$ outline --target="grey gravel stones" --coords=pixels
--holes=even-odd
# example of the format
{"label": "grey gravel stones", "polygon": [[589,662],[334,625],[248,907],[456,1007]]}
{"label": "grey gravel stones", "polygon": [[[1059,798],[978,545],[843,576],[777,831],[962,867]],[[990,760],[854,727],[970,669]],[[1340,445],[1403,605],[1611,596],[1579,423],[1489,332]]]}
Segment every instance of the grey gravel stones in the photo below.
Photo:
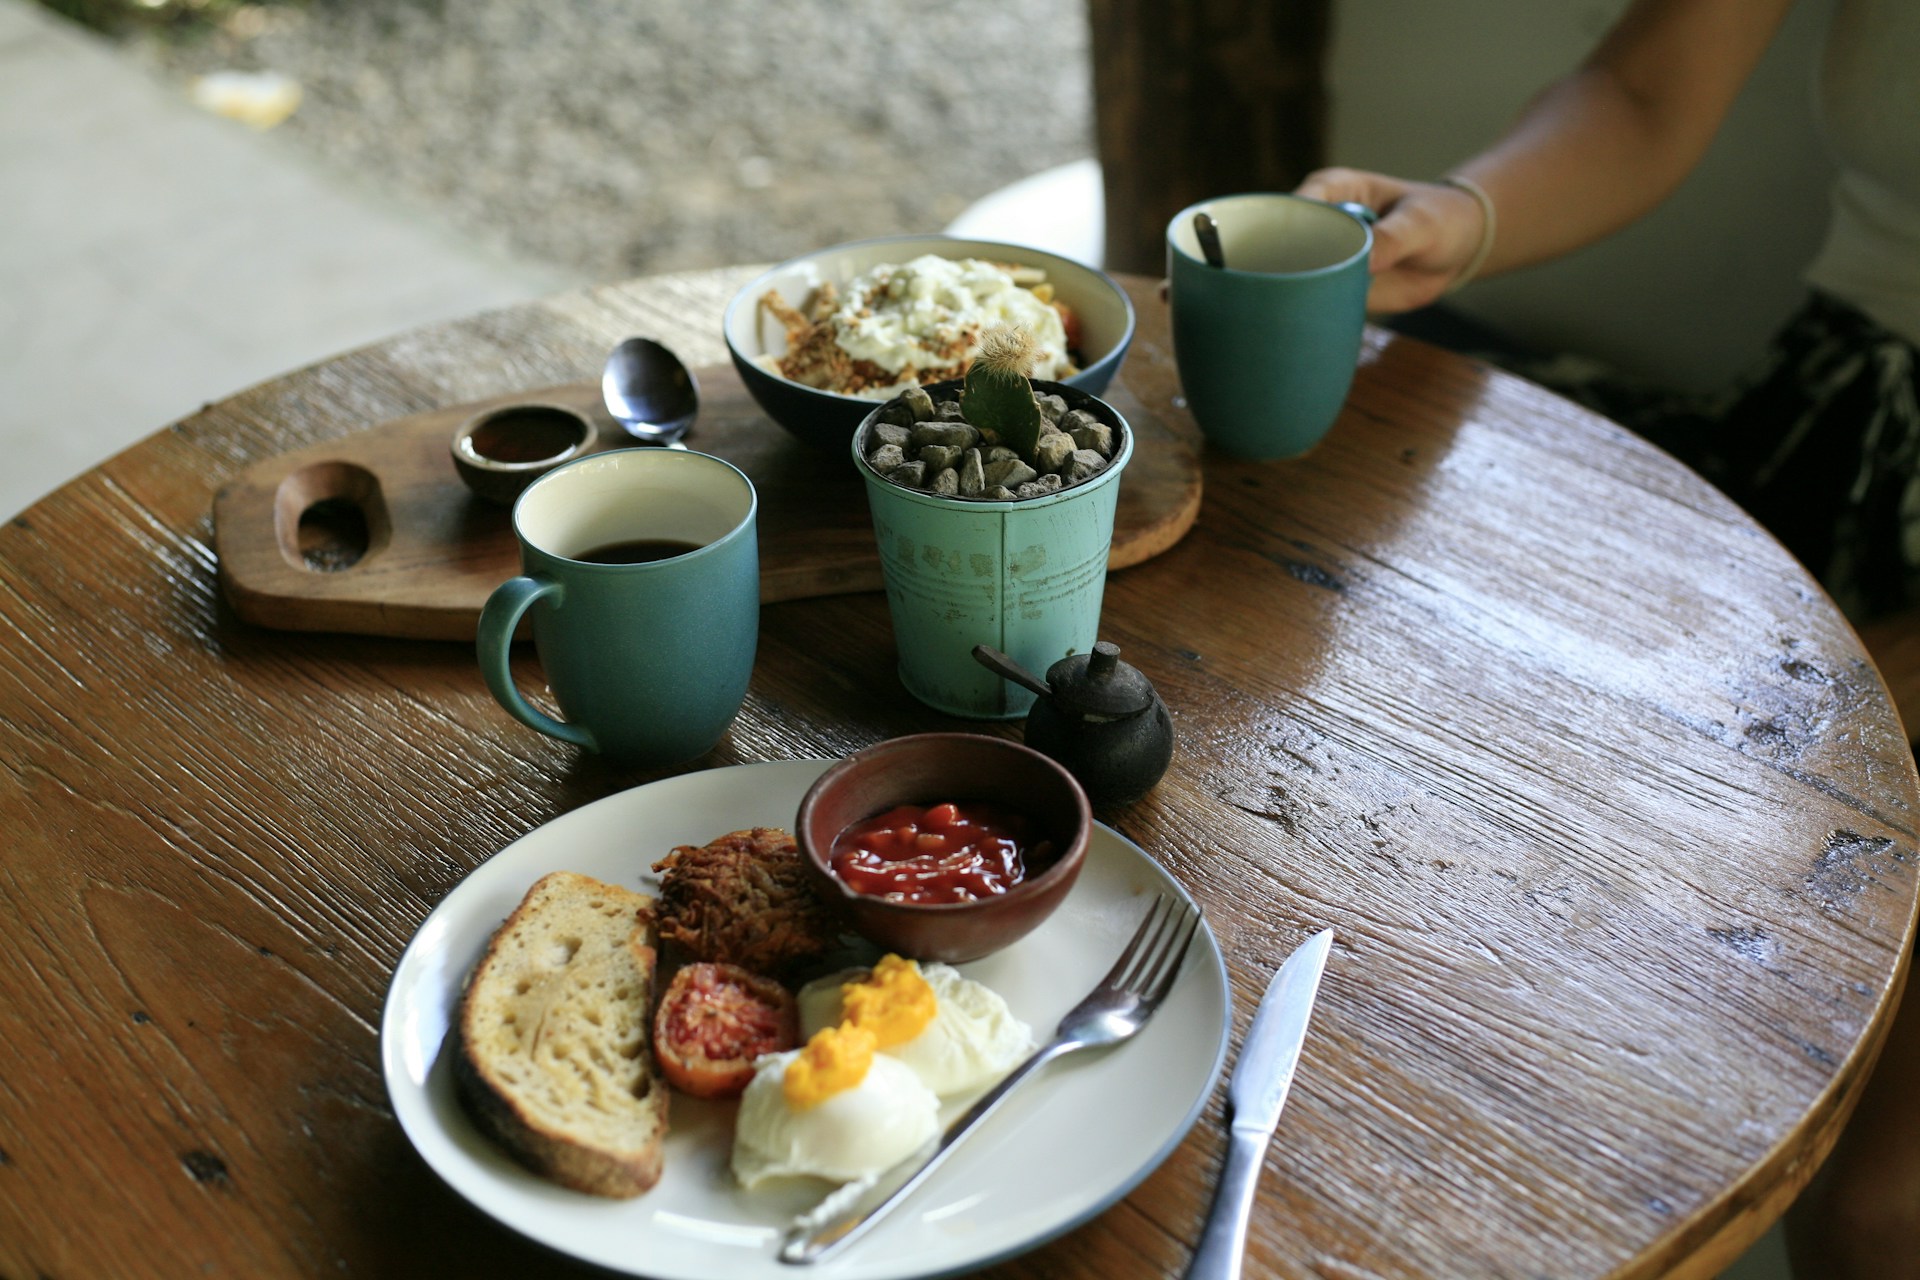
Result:
{"label": "grey gravel stones", "polygon": [[938,472],[948,469],[956,465],[966,448],[957,444],[944,444],[930,443],[921,447],[917,455],[920,460],[926,463],[930,471]]}
{"label": "grey gravel stones", "polygon": [[1059,431],[1043,433],[1036,450],[1036,468],[1043,473],[1061,473],[1078,445],[1075,438]]}
{"label": "grey gravel stones", "polygon": [[984,469],[984,478],[989,485],[998,485],[1013,488],[1036,478],[1038,473],[1025,462],[1016,457],[992,463]]}
{"label": "grey gravel stones", "polygon": [[913,428],[934,418],[936,413],[936,407],[930,395],[921,386],[913,386],[886,403],[880,411],[879,423],[892,428],[905,429]]}
{"label": "grey gravel stones", "polygon": [[1067,0],[996,0],[964,6],[902,5],[885,0],[701,0],[585,0],[538,6],[519,0],[318,0],[313,3],[216,7],[242,16],[201,40],[145,39],[139,57],[177,79],[220,69],[282,71],[304,86],[300,110],[259,143],[295,151],[379,198],[486,250],[564,269],[572,284],[612,282],[659,271],[777,261],[847,241],[933,231],[1012,178],[1089,156],[1094,127],[1086,6]]}
{"label": "grey gravel stones", "polygon": [[961,420],[924,422],[915,427],[911,434],[911,444],[917,448],[932,446],[950,447],[963,450],[980,443],[980,431]]}
{"label": "grey gravel stones", "polygon": [[987,487],[985,479],[982,455],[978,449],[969,449],[964,454],[959,476],[958,492],[963,495],[973,497],[981,496]]}
{"label": "grey gravel stones", "polygon": [[1075,450],[1070,456],[1067,468],[1064,474],[1068,483],[1077,483],[1098,473],[1106,464],[1106,459],[1093,450]]}
{"label": "grey gravel stones", "polygon": [[963,420],[957,399],[933,400],[924,388],[914,387],[882,406],[863,440],[867,464],[894,484],[944,496],[1004,502],[1045,496],[1082,482],[1106,469],[1116,447],[1115,430],[1088,411],[1067,409],[1065,398],[1052,394],[1039,397],[1045,424],[1033,461],[1023,459],[1010,448],[985,441],[980,431]]}
{"label": "grey gravel stones", "polygon": [[916,422],[925,422],[935,417],[936,407],[930,394],[922,386],[913,386],[904,391],[899,398]]}

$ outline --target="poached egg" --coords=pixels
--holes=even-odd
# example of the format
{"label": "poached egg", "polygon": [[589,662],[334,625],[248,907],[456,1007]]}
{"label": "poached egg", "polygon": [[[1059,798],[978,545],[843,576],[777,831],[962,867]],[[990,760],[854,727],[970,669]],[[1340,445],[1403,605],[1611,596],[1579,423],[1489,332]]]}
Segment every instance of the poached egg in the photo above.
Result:
{"label": "poached egg", "polygon": [[937,1130],[939,1100],[904,1064],[877,1053],[857,1083],[827,1094],[811,1105],[796,1108],[788,1098],[784,1083],[788,1068],[806,1049],[762,1056],[743,1095],[737,1119],[731,1169],[742,1186],[750,1188],[769,1177],[810,1174],[837,1182],[853,1181],[893,1166],[931,1139]]}
{"label": "poached egg", "polygon": [[[917,1034],[891,1045],[880,1045],[879,1054],[903,1062],[934,1094],[945,1097],[976,1091],[998,1081],[1036,1048],[1030,1027],[1012,1014],[1003,997],[982,984],[966,978],[950,965],[935,962],[919,966],[920,975],[933,993],[936,1007],[933,1017]],[[851,970],[810,983],[797,994],[803,1038],[842,1021],[848,1001],[847,988],[861,986],[867,971]]]}

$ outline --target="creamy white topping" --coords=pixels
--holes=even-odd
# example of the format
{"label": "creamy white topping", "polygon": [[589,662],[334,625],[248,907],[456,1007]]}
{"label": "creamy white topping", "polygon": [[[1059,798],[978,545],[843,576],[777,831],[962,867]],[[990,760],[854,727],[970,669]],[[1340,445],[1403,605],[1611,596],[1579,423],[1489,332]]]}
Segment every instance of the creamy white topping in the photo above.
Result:
{"label": "creamy white topping", "polygon": [[[844,290],[841,303],[830,319],[838,345],[855,360],[867,360],[908,383],[930,370],[955,371],[975,356],[980,335],[997,324],[1023,325],[1035,338],[1038,355],[1031,377],[1056,381],[1075,372],[1067,353],[1066,332],[1059,313],[997,264],[977,259],[949,259],[928,253],[903,264],[883,264],[854,279]],[[875,398],[888,399],[898,387],[880,387],[861,393]]]}

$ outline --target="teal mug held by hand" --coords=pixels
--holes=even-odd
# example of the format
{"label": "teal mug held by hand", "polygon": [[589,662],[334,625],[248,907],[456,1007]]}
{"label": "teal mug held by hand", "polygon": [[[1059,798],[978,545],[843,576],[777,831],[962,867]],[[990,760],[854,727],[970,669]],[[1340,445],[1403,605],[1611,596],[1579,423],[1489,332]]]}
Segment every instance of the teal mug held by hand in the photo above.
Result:
{"label": "teal mug held by hand", "polygon": [[[496,588],[480,616],[477,647],[482,672],[493,695],[510,714],[536,730],[626,763],[653,766],[681,763],[709,751],[725,732],[745,698],[757,646],[759,591],[755,490],[744,474],[718,458],[688,450],[625,449],[595,454],[562,466],[530,485],[513,507],[513,526],[521,548],[523,573]],[[536,649],[563,720],[530,705],[513,681],[510,643],[524,616],[530,616]]]}
{"label": "teal mug held by hand", "polygon": [[[1207,441],[1224,452],[1257,460],[1296,457],[1317,445],[1337,419],[1354,377],[1365,324],[1373,214],[1358,205],[1335,205],[1291,194],[1243,194],[1206,200],[1177,213],[1167,227],[1168,291],[1176,363],[1189,408]],[[1225,266],[1209,265],[1194,223],[1203,211],[1218,225]]]}

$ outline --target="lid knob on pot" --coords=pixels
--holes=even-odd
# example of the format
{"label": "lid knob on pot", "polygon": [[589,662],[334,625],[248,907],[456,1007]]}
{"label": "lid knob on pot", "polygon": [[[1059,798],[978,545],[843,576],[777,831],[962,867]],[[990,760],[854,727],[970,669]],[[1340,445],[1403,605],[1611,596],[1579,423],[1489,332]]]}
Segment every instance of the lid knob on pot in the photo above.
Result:
{"label": "lid knob on pot", "polygon": [[1152,685],[1140,671],[1120,660],[1120,648],[1110,641],[1096,641],[1091,653],[1069,656],[1054,663],[1047,672],[1047,684],[1057,708],[1066,713],[1090,719],[1118,719],[1140,714],[1152,705],[1155,694]]}

